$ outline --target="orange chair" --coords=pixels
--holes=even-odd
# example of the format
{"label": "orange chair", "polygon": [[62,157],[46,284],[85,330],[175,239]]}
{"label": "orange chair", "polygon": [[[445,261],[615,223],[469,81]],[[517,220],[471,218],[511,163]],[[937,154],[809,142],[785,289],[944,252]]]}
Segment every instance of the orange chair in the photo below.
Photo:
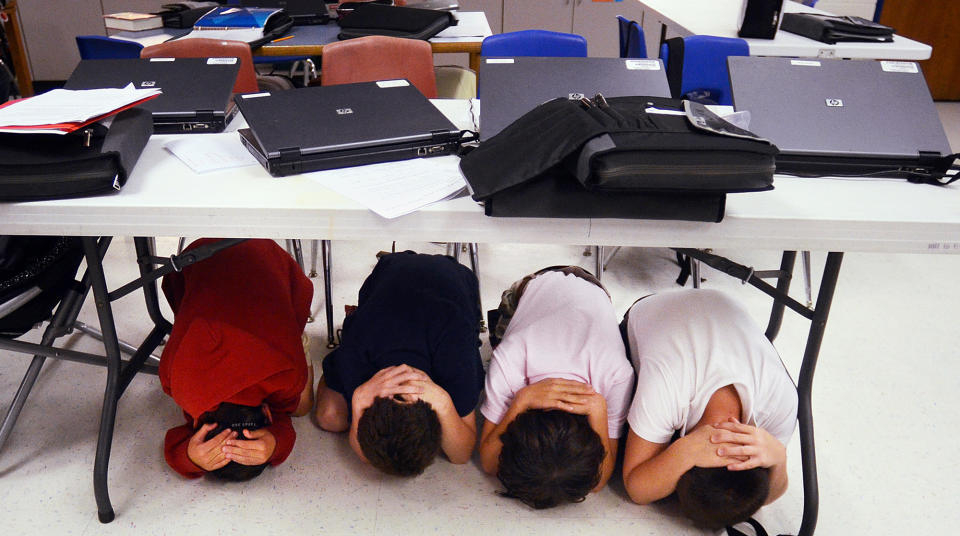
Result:
{"label": "orange chair", "polygon": [[367,36],[328,44],[323,47],[321,75],[321,84],[325,86],[341,84],[405,78],[409,81],[428,98],[437,98],[437,90],[431,46],[427,41],[383,36]]}
{"label": "orange chair", "polygon": [[233,89],[233,93],[253,93],[259,91],[257,76],[254,68],[251,50],[248,44],[240,41],[236,41],[200,38],[174,40],[146,47],[141,51],[140,58],[165,57],[194,58],[219,57],[236,57],[240,59],[240,69]]}

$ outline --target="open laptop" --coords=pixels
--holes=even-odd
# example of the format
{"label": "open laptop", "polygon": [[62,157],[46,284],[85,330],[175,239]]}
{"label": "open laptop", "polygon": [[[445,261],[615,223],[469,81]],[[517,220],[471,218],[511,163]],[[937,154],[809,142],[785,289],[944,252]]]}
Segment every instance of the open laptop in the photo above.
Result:
{"label": "open laptop", "polygon": [[481,140],[489,139],[527,112],[546,101],[560,97],[591,98],[598,93],[611,97],[643,95],[648,96],[669,97],[670,93],[665,71],[660,59],[595,58],[573,57],[518,57],[506,58],[484,57],[479,68],[480,126]]}
{"label": "open laptop", "polygon": [[240,65],[238,58],[152,58],[148,59],[119,59],[81,60],[63,87],[70,90],[124,87],[131,83],[138,88],[162,88],[162,95],[139,105],[153,113],[154,133],[197,133],[222,131],[235,113],[236,107],[232,106],[231,95]]}
{"label": "open laptop", "polygon": [[801,175],[868,176],[890,176],[922,181],[943,173],[949,165],[948,157],[952,152],[922,73],[917,63],[909,61],[890,61],[799,59],[772,57],[729,57],[728,62],[734,107],[739,111],[748,110],[751,117],[749,130],[773,142],[781,150],[776,160],[777,172]]}
{"label": "open laptop", "polygon": [[335,15],[335,11],[323,0],[240,0],[240,6],[245,7],[282,8],[293,20],[295,25],[306,25],[327,24]]}
{"label": "open laptop", "polygon": [[276,92],[236,95],[235,100],[250,129],[240,129],[241,140],[248,149],[272,175],[281,176],[305,172],[453,153],[457,149],[460,132],[428,99],[406,80],[384,81],[313,87]]}

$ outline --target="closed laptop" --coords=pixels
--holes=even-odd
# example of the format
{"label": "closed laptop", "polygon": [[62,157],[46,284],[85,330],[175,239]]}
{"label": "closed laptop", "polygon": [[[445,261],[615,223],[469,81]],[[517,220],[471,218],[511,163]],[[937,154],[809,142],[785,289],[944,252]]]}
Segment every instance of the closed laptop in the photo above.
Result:
{"label": "closed laptop", "polygon": [[728,61],[734,107],[739,111],[750,111],[749,130],[772,141],[780,150],[777,160],[777,172],[803,175],[895,176],[921,180],[946,169],[946,159],[952,152],[919,65],[909,61],[863,61],[766,57],[729,57]]}
{"label": "closed laptop", "polygon": [[240,130],[242,142],[272,175],[282,175],[452,153],[457,149],[460,132],[428,99],[406,80],[383,81],[303,88],[278,92],[237,95],[235,99],[250,128]]}
{"label": "closed laptop", "polygon": [[132,84],[138,88],[161,88],[161,96],[139,105],[153,113],[154,133],[221,132],[236,111],[231,102],[232,91],[240,66],[238,58],[151,58],[147,59],[120,59],[82,60],[74,70],[64,87],[71,90],[105,88],[120,88]]}
{"label": "closed laptop", "polygon": [[518,57],[504,58],[484,57],[481,63],[478,76],[480,106],[480,134],[482,140],[489,139],[515,120],[538,105],[555,98],[591,98],[600,92],[606,97],[637,96],[641,95],[664,97],[671,96],[662,62],[658,59],[589,58],[579,57]]}

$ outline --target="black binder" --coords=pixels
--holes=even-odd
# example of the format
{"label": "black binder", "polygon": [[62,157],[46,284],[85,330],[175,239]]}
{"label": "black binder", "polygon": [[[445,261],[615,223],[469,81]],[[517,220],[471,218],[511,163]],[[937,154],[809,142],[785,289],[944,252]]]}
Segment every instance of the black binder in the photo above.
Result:
{"label": "black binder", "polygon": [[132,108],[104,121],[92,124],[66,135],[48,134],[0,134],[0,201],[26,201],[90,196],[121,190],[153,131],[152,113],[144,109]]}

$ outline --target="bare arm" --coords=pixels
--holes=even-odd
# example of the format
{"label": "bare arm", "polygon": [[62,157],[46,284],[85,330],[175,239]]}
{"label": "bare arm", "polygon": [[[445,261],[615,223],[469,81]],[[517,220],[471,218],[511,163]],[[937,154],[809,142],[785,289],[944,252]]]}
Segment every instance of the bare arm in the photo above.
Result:
{"label": "bare arm", "polygon": [[675,491],[677,483],[684,473],[694,467],[722,467],[741,461],[732,457],[725,457],[718,454],[719,449],[734,445],[725,443],[719,444],[711,443],[711,435],[717,430],[711,426],[703,426],[669,444],[649,442],[641,438],[631,430],[628,436],[623,469],[625,487],[631,499],[638,504],[647,504],[666,497]]}
{"label": "bare arm", "polygon": [[328,387],[323,377],[321,377],[317,385],[316,404],[316,408],[315,412],[316,422],[322,429],[333,432],[342,432],[347,431],[350,425],[350,420],[349,409],[345,397],[340,393]]}
{"label": "bare arm", "polygon": [[413,380],[409,383],[421,387],[423,393],[419,395],[420,399],[430,404],[436,413],[441,425],[441,445],[444,453],[452,463],[459,464],[466,463],[471,458],[476,442],[476,417],[472,412],[464,417],[460,417],[448,393],[428,378],[419,380]]}

